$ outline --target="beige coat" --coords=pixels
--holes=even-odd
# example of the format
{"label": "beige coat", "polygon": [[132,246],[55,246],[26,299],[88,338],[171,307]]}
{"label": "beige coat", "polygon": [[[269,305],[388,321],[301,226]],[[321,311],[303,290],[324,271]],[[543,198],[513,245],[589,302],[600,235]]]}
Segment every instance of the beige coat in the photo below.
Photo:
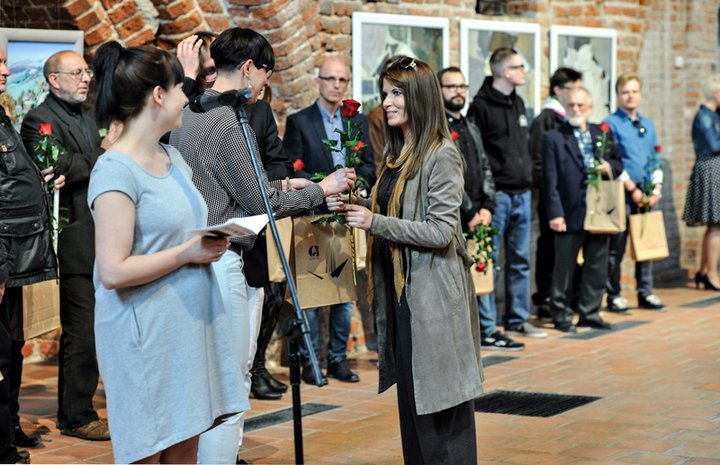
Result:
{"label": "beige coat", "polygon": [[[374,214],[370,234],[404,245],[403,250],[407,266],[405,279],[406,295],[411,315],[412,368],[417,414],[426,414],[441,411],[477,397],[482,393],[482,368],[479,349],[479,318],[469,270],[472,261],[467,254],[459,220],[459,209],[463,194],[463,171],[461,155],[453,144],[447,142],[436,152],[427,155],[419,175],[406,182],[402,210],[402,219]],[[373,257],[374,308],[376,313],[379,350],[379,392],[383,392],[396,382],[393,353],[387,342],[387,324],[386,293],[393,291],[386,288],[386,272]]]}

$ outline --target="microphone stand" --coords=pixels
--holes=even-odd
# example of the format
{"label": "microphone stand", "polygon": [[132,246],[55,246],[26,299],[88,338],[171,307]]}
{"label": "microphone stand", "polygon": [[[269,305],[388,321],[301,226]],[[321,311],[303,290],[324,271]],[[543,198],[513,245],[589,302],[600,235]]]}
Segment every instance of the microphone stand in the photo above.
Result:
{"label": "microphone stand", "polygon": [[306,316],[300,307],[296,286],[286,257],[283,251],[275,219],[272,210],[260,167],[259,160],[252,139],[247,114],[243,104],[232,107],[235,113],[246,140],[252,164],[262,196],[270,227],[287,281],[287,286],[292,299],[295,315],[283,335],[288,337],[290,360],[290,377],[292,396],[295,455],[295,463],[304,464],[303,453],[302,420],[300,390],[300,368],[301,364],[300,347],[300,339],[304,342],[310,361],[315,383],[319,387],[323,386],[322,376],[317,358],[312,346],[308,324]]}

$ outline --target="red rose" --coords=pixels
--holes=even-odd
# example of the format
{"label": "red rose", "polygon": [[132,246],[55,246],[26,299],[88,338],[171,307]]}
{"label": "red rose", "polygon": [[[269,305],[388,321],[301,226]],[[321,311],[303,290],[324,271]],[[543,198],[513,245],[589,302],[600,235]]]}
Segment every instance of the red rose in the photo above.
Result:
{"label": "red rose", "polygon": [[451,139],[454,141],[460,138],[460,134],[458,132],[454,131],[453,130],[450,134]]}
{"label": "red rose", "polygon": [[364,148],[366,144],[361,140],[355,146],[351,148],[352,151],[357,152],[358,152]]}
{"label": "red rose", "polygon": [[52,127],[50,123],[41,123],[39,127],[39,134],[43,136],[51,136],[52,134]]}
{"label": "red rose", "polygon": [[300,159],[296,159],[293,163],[293,167],[295,171],[301,171],[305,167],[304,162]]}
{"label": "red rose", "polygon": [[478,264],[477,264],[475,268],[477,272],[484,272],[486,269],[486,263],[482,262]]}
{"label": "red rose", "polygon": [[656,145],[655,148],[654,147],[656,153],[661,153],[662,151],[662,146],[660,145]]}
{"label": "red rose", "polygon": [[599,127],[602,132],[609,132],[610,130],[609,124],[604,122],[600,124]]}
{"label": "red rose", "polygon": [[361,104],[355,100],[352,99],[342,100],[341,116],[345,118],[352,118],[358,115]]}

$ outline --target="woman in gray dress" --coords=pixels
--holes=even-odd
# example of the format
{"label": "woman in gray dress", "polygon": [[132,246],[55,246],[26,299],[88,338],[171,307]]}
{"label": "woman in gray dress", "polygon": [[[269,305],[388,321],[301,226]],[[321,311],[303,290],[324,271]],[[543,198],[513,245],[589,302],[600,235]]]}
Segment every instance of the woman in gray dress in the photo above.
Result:
{"label": "woman in gray dress", "polygon": [[180,126],[181,112],[187,101],[181,89],[183,74],[179,61],[168,53],[153,47],[124,48],[114,41],[100,47],[93,62],[98,81],[97,112],[101,128],[110,125],[111,148],[97,161],[90,179],[88,201],[96,223],[96,297],[95,326],[99,367],[106,389],[109,422],[115,459],[119,463],[196,463],[198,435],[216,425],[222,418],[248,408],[244,386],[236,381],[240,378],[239,366],[223,350],[231,344],[230,324],[220,296],[217,281],[210,264],[220,259],[229,245],[225,239],[207,239],[188,232],[207,225],[207,206],[191,180],[191,171],[175,148],[157,143],[163,134]]}

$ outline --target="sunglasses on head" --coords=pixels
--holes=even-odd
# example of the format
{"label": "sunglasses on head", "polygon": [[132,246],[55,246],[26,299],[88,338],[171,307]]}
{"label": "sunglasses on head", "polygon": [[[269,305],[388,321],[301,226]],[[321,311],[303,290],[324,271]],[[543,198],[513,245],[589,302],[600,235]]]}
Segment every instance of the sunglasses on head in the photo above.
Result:
{"label": "sunglasses on head", "polygon": [[412,69],[417,72],[417,65],[414,59],[410,57],[400,57],[396,62],[401,69]]}
{"label": "sunglasses on head", "polygon": [[632,122],[632,124],[633,126],[638,129],[639,133],[640,136],[644,136],[647,130],[640,122],[639,120],[636,120]]}

